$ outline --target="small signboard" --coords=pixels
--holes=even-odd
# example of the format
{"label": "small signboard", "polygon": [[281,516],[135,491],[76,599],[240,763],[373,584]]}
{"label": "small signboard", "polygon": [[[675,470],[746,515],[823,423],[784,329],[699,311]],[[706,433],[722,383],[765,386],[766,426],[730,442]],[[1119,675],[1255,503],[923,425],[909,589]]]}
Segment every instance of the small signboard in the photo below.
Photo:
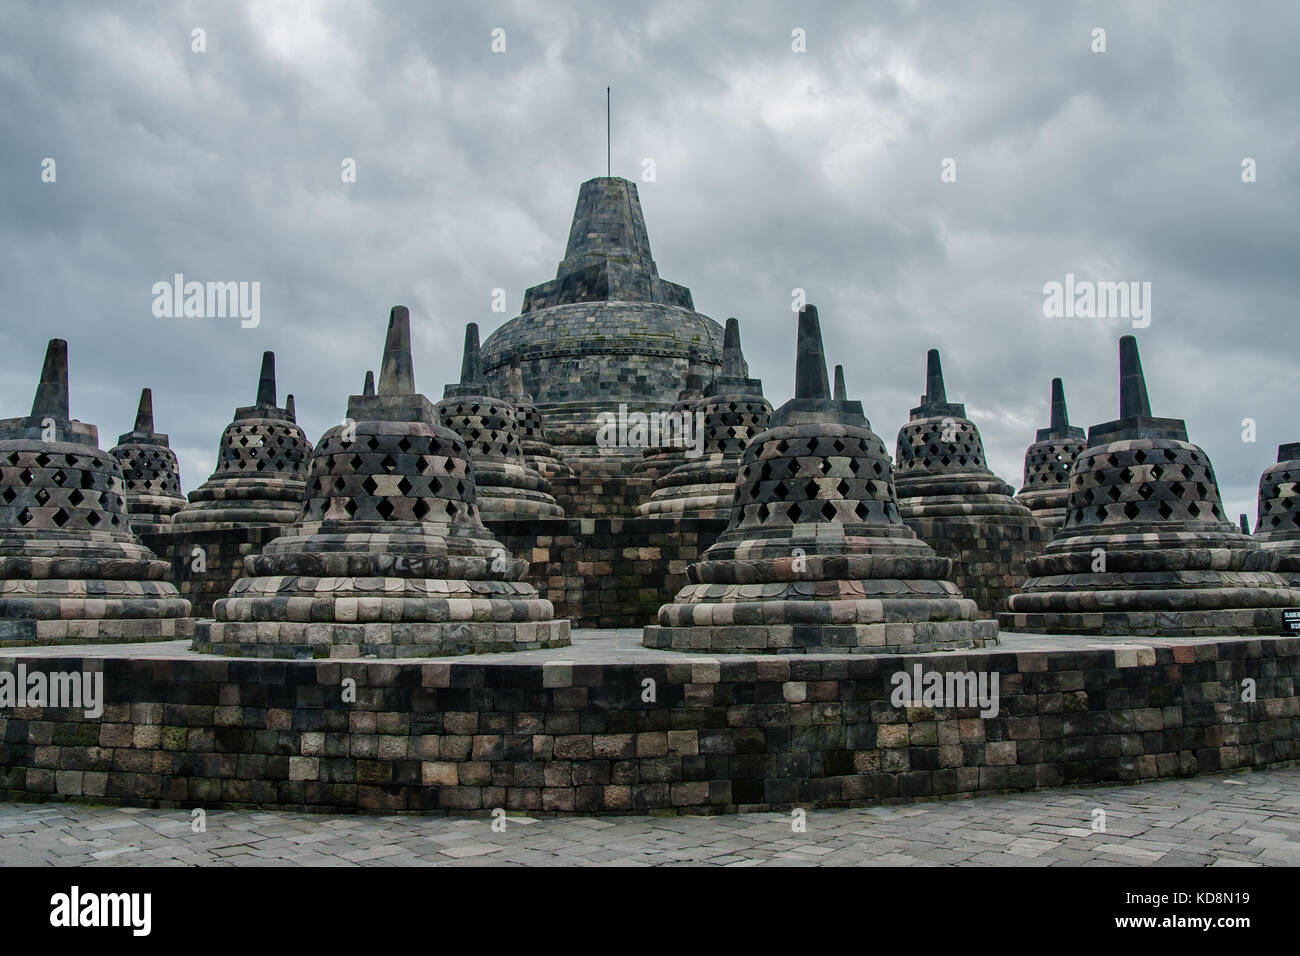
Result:
{"label": "small signboard", "polygon": [[1283,609],[1283,634],[1287,635],[1300,634],[1300,608]]}

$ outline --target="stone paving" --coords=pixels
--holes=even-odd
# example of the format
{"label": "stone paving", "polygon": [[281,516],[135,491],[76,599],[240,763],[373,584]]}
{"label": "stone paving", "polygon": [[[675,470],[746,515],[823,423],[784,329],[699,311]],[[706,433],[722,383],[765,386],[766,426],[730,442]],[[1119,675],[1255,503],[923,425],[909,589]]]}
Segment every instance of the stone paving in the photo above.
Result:
{"label": "stone paving", "polygon": [[[707,817],[506,818],[504,832],[494,832],[492,819],[344,816],[258,811],[211,811],[203,833],[193,833],[191,811],[93,807],[61,804],[0,804],[0,865],[100,866],[133,865],[585,865],[798,865],[1227,866],[1300,865],[1300,768],[1206,776],[1130,786],[1044,791],[1009,796],[806,813],[804,832],[794,832],[793,815],[768,813]],[[1104,810],[1104,833],[1092,828]]]}

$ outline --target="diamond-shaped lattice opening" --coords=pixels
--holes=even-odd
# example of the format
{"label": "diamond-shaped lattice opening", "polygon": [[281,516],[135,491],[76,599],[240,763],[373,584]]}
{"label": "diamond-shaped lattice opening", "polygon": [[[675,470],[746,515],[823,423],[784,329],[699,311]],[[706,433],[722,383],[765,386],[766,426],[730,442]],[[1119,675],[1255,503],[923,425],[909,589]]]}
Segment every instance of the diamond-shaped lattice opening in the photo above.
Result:
{"label": "diamond-shaped lattice opening", "polygon": [[797,522],[804,512],[796,502],[788,507],[787,513],[792,522]]}
{"label": "diamond-shaped lattice opening", "polygon": [[374,495],[377,490],[378,486],[373,476],[367,476],[360,485],[367,495]]}
{"label": "diamond-shaped lattice opening", "polygon": [[1175,482],[1170,486],[1170,490],[1176,497],[1181,498],[1184,494],[1186,490],[1185,486],[1179,482]]}
{"label": "diamond-shaped lattice opening", "polygon": [[86,521],[92,528],[97,526],[102,520],[98,512],[91,510],[86,516]]}
{"label": "diamond-shaped lattice opening", "polygon": [[1148,456],[1144,450],[1139,449],[1134,455],[1134,460],[1141,464],[1145,462]]}
{"label": "diamond-shaped lattice opening", "polygon": [[1157,510],[1162,518],[1167,519],[1173,514],[1173,510],[1167,502],[1162,501],[1159,505]]}
{"label": "diamond-shaped lattice opening", "polygon": [[1135,519],[1140,512],[1140,510],[1136,503],[1130,501],[1123,507],[1123,512],[1128,519],[1131,520]]}
{"label": "diamond-shaped lattice opening", "polygon": [[1144,499],[1142,500],[1148,500],[1154,492],[1154,489],[1148,484],[1144,482],[1138,489],[1138,495]]}
{"label": "diamond-shaped lattice opening", "polygon": [[397,487],[399,492],[404,496],[408,495],[413,487],[407,477],[403,476],[399,481]]}
{"label": "diamond-shaped lattice opening", "polygon": [[783,481],[779,481],[774,486],[772,490],[772,495],[783,501],[789,496],[789,488],[787,483]]}
{"label": "diamond-shaped lattice opening", "polygon": [[414,517],[418,520],[423,520],[430,510],[427,500],[423,498],[418,498],[412,508]]}
{"label": "diamond-shaped lattice opening", "polygon": [[847,497],[850,487],[845,480],[841,479],[836,486],[836,492],[842,497]]}
{"label": "diamond-shaped lattice opening", "polygon": [[355,499],[349,498],[345,500],[344,509],[349,516],[350,517],[354,517],[358,509],[358,505]]}
{"label": "diamond-shaped lattice opening", "polygon": [[815,480],[810,480],[804,487],[804,494],[806,498],[811,500],[818,498],[819,486]]}
{"label": "diamond-shaped lattice opening", "polygon": [[383,519],[390,520],[396,509],[395,506],[389,499],[385,498],[380,501],[376,509]]}
{"label": "diamond-shaped lattice opening", "polygon": [[1194,517],[1199,517],[1201,509],[1197,502],[1194,501],[1188,504],[1188,512]]}
{"label": "diamond-shaped lattice opening", "polygon": [[366,444],[370,449],[372,451],[376,451],[380,446],[380,439],[376,436],[372,435],[367,439]]}
{"label": "diamond-shaped lattice opening", "polygon": [[67,523],[71,516],[62,508],[58,508],[51,517],[51,519],[55,525],[61,528]]}
{"label": "diamond-shaped lattice opening", "polygon": [[69,503],[75,507],[81,504],[84,499],[84,497],[79,489],[73,489],[68,496]]}
{"label": "diamond-shaped lattice opening", "polygon": [[1176,461],[1177,454],[1172,448],[1166,448],[1162,450],[1165,458],[1170,462]]}
{"label": "diamond-shaped lattice opening", "polygon": [[834,520],[837,514],[837,510],[832,502],[827,501],[820,510],[823,516],[829,521]]}
{"label": "diamond-shaped lattice opening", "polygon": [[381,460],[380,465],[384,470],[390,473],[397,468],[397,461],[390,455],[385,455],[385,457]]}
{"label": "diamond-shaped lattice opening", "polygon": [[6,487],[0,494],[0,499],[6,504],[11,504],[17,496],[16,492],[10,487]]}
{"label": "diamond-shaped lattice opening", "polygon": [[50,498],[49,490],[43,487],[38,489],[34,496],[37,503],[43,506],[47,504]]}
{"label": "diamond-shaped lattice opening", "polygon": [[1111,499],[1113,501],[1118,501],[1121,496],[1121,493],[1118,486],[1113,485],[1108,489],[1107,494]]}
{"label": "diamond-shaped lattice opening", "polygon": [[25,526],[35,519],[29,509],[24,508],[17,516],[17,519],[20,524]]}

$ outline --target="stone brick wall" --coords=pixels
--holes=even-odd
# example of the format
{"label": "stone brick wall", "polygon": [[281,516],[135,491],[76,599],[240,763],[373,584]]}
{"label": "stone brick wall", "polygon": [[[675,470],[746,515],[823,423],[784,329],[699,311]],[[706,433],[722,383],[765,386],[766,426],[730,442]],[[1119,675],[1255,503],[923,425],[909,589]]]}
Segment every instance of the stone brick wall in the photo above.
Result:
{"label": "stone brick wall", "polygon": [[1007,609],[1006,599],[1015,593],[1028,577],[1027,560],[1041,552],[1051,538],[1052,532],[1036,522],[1024,524],[1004,524],[972,520],[968,522],[919,518],[904,518],[905,523],[941,556],[954,561],[952,580],[966,597],[976,601],[982,618],[989,618]]}
{"label": "stone brick wall", "polygon": [[[244,572],[243,559],[246,555],[259,553],[271,541],[283,534],[288,525],[258,525],[219,530],[193,530],[178,526],[171,530],[150,532],[140,535],[141,541],[161,559],[170,562],[173,568],[173,580],[182,596],[191,602],[193,618],[212,617],[212,605],[216,600],[226,597],[232,585]],[[205,554],[206,569],[200,573],[193,570],[194,562],[193,551],[194,547],[203,547]]]}
{"label": "stone brick wall", "polygon": [[[1157,778],[1276,764],[1300,758],[1300,699],[1295,695],[1300,639],[1282,638],[1079,650],[903,657],[728,659],[621,664],[296,662],[0,657],[0,670],[104,670],[107,705],[99,720],[74,710],[8,709],[0,717],[0,797],[156,806],[249,806],[388,812],[485,813],[499,807],[518,812],[718,812],[867,804],[889,800]],[[889,675],[915,663],[942,670],[996,670],[1000,680],[1000,713],[983,720],[974,709],[893,708]],[[1256,681],[1257,702],[1240,703],[1243,678]],[[356,679],[356,703],[342,702],[341,680]],[[646,679],[654,681],[655,701],[642,700]]]}
{"label": "stone brick wall", "polygon": [[490,521],[487,526],[512,555],[530,560],[529,581],[555,605],[556,618],[568,617],[575,627],[611,628],[641,627],[654,622],[660,606],[669,602],[686,582],[686,567],[699,559],[727,525],[722,519],[667,519],[663,518],[589,519],[559,521]]}

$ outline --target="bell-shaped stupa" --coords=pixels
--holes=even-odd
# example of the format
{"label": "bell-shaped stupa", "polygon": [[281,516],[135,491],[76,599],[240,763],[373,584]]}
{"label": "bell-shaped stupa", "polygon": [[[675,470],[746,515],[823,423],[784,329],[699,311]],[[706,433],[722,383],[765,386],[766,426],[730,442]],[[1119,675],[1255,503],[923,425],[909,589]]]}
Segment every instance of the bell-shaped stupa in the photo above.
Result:
{"label": "bell-shaped stupa", "polygon": [[1278,572],[1294,586],[1300,587],[1300,443],[1291,443],[1278,446],[1277,462],[1262,474],[1259,485],[1258,512],[1254,540],[1267,549],[1276,552],[1279,558]]}
{"label": "bell-shaped stupa", "polygon": [[423,657],[561,646],[569,643],[569,621],[553,619],[553,607],[525,579],[528,561],[510,556],[481,523],[477,501],[474,464],[460,435],[436,423],[435,406],[415,390],[408,309],[398,306],[391,312],[376,396],[350,396],[346,423],[329,428],[314,451],[303,517],[255,557],[246,558],[246,574],[214,608],[215,622],[201,622],[194,637],[196,650],[233,655],[305,659],[317,657]]}
{"label": "bell-shaped stupa", "polygon": [[1188,441],[1183,420],[1152,417],[1136,341],[1131,335],[1120,339],[1120,419],[1090,428],[1086,448],[1076,459],[1071,472],[1067,519],[1043,553],[1029,561],[1030,578],[1010,601],[1010,612],[998,616],[1004,628],[1046,633],[1154,636],[1282,634],[1282,608],[1300,606],[1300,590],[1290,589],[1276,572],[1278,556],[1245,534],[1224,514],[1212,465],[1202,449]]}
{"label": "bell-shaped stupa", "polygon": [[1084,430],[1069,424],[1062,379],[1054,378],[1051,385],[1051,416],[1049,428],[1037,430],[1035,442],[1026,450],[1023,484],[1015,499],[1029,508],[1034,517],[1047,529],[1054,530],[1064,524],[1068,494],[1068,476],[1074,460],[1086,445]]}
{"label": "bell-shaped stupa", "polygon": [[439,424],[459,434],[468,447],[475,466],[479,510],[484,520],[524,518],[564,518],[564,511],[554,498],[550,484],[524,457],[515,407],[509,400],[494,394],[482,375],[478,325],[470,322],[466,330],[460,383],[445,387],[443,400],[435,406]]}
{"label": "bell-shaped stupa", "polygon": [[263,525],[290,524],[299,518],[312,446],[289,409],[277,406],[274,352],[263,353],[256,404],[236,409],[233,421],[224,430],[219,447],[217,467],[212,476],[189,495],[189,503],[172,517],[172,528],[180,532]]}
{"label": "bell-shaped stupa", "polygon": [[689,412],[668,422],[678,422],[684,460],[665,475],[657,479],[652,496],[637,508],[640,515],[700,518],[730,517],[734,497],[736,473],[745,449],[753,436],[767,429],[772,410],[762,393],[762,381],[750,377],[741,347],[738,319],[728,318],[725,328],[721,371],[707,386],[696,411],[703,416],[703,427],[696,433],[695,422],[699,415]]}
{"label": "bell-shaped stupa", "polygon": [[130,529],[123,472],[117,459],[99,448],[97,426],[70,419],[67,342],[50,340],[30,416],[0,420],[0,646],[151,641],[187,637],[193,626],[189,606],[168,579],[172,567],[138,542]]}
{"label": "bell-shaped stupa", "polygon": [[520,446],[526,463],[546,479],[567,478],[573,474],[569,466],[562,461],[559,454],[547,439],[543,417],[531,398],[524,390],[520,358],[516,355],[511,358],[511,366],[507,373],[504,397],[515,407]]}
{"label": "bell-shaped stupa", "polygon": [[151,389],[142,388],[133,431],[120,435],[117,444],[109,453],[119,461],[123,474],[130,524],[133,532],[140,534],[169,524],[173,515],[187,503],[181,492],[177,457],[170,448],[168,435],[155,432]]}
{"label": "bell-shaped stupa", "polygon": [[701,561],[688,568],[689,583],[659,612],[657,624],[645,628],[643,642],[648,647],[711,653],[888,653],[979,646],[996,640],[997,623],[978,619],[978,609],[951,581],[952,561],[938,556],[903,523],[896,501],[888,452],[868,424],[859,402],[831,399],[816,308],[807,305],[799,314],[795,397],[772,414],[769,429],[752,438],[738,470],[731,523]]}
{"label": "bell-shaped stupa", "polygon": [[689,288],[661,279],[653,258],[636,184],[618,177],[599,177],[581,184],[565,252],[554,279],[526,290],[520,315],[506,322],[486,339],[483,349],[484,375],[494,391],[501,391],[513,355],[520,357],[524,384],[546,419],[549,438],[577,474],[631,476],[641,463],[643,446],[603,443],[598,440],[603,415],[618,415],[622,404],[632,412],[650,415],[671,410],[693,347],[707,366],[718,366],[723,331],[715,320],[695,311]]}
{"label": "bell-shaped stupa", "polygon": [[956,583],[988,616],[1004,608],[1004,601],[1026,577],[1025,558],[1040,549],[1047,535],[1025,506],[1012,499],[1013,488],[988,469],[979,429],[966,416],[965,405],[947,400],[939,352],[933,349],[928,352],[926,392],[898,434],[895,461],[895,487],[904,522],[940,554],[953,559]]}

